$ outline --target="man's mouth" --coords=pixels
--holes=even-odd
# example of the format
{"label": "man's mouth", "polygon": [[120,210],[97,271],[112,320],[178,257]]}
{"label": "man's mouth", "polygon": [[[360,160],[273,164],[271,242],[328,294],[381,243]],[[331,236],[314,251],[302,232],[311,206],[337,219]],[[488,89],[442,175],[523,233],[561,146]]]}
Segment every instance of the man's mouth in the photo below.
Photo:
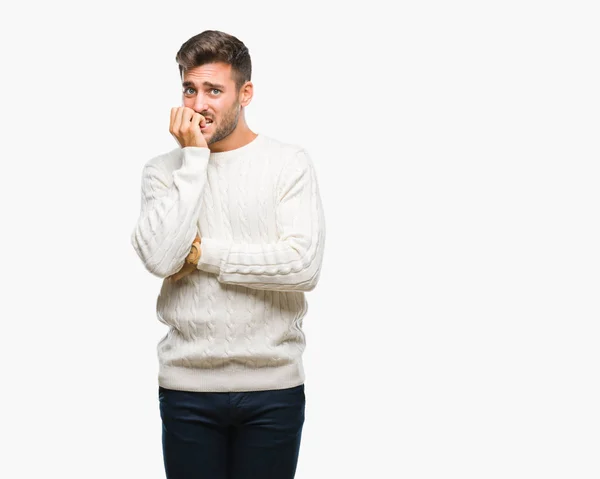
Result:
{"label": "man's mouth", "polygon": [[212,119],[206,119],[206,125],[203,127],[201,127],[201,130],[205,129],[211,126],[209,125],[212,125],[213,121]]}

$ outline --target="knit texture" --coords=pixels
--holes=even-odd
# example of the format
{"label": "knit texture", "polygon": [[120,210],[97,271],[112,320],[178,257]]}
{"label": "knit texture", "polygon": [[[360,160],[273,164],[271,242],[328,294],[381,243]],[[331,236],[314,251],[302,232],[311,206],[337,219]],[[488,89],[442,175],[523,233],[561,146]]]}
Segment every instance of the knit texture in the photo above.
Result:
{"label": "knit texture", "polygon": [[[143,167],[141,187],[141,212],[131,235],[131,243],[147,270],[163,280],[156,304],[158,320],[170,328],[158,344],[159,385],[178,390],[223,392],[280,389],[301,385],[305,379],[302,356],[306,343],[301,324],[308,308],[305,293],[314,289],[320,276],[325,242],[325,221],[314,164],[305,149],[259,134],[253,141],[235,150],[213,153],[208,148],[194,147],[178,148],[149,160]],[[176,282],[166,278],[182,268],[196,234],[201,236],[201,256],[196,270]]]}

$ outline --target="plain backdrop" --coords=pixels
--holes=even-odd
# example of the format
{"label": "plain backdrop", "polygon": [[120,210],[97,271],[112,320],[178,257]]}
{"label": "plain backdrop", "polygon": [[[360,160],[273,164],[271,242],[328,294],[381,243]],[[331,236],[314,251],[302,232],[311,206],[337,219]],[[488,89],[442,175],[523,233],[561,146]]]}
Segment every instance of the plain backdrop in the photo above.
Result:
{"label": "plain backdrop", "polygon": [[163,478],[158,402],[156,344],[166,331],[154,313],[161,280],[146,271],[129,241],[139,213],[141,170],[147,159],[177,146],[168,130],[170,109],[182,103],[175,53],[186,39],[206,29],[224,30],[247,44],[253,61],[254,98],[245,113],[251,130],[306,147],[316,167],[327,224],[326,248],[320,283],[307,297],[305,368],[307,407],[297,478],[505,479],[600,478],[599,295],[600,279],[599,170],[600,82],[597,2],[574,1],[265,2],[144,2],[70,2],[60,1],[1,6],[1,266],[3,271],[0,405],[1,478]]}

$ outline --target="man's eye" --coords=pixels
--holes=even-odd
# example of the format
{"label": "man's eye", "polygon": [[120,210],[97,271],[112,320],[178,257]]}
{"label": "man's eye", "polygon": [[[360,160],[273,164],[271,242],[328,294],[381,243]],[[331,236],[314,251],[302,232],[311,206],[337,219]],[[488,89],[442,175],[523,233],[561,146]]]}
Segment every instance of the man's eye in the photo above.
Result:
{"label": "man's eye", "polygon": [[184,88],[184,93],[185,95],[188,90],[193,90],[193,88],[189,87],[185,89]]}
{"label": "man's eye", "polygon": [[221,92],[219,89],[214,88],[210,90],[213,92],[218,92],[217,94]]}

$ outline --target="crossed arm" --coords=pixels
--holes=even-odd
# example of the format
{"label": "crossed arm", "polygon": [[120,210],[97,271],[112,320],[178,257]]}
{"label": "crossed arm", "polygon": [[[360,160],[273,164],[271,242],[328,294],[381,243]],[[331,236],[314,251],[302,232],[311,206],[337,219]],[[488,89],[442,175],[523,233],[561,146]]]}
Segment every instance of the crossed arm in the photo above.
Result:
{"label": "crossed arm", "polygon": [[[319,279],[325,240],[325,220],[314,166],[305,150],[298,150],[284,165],[277,186],[276,216],[278,236],[277,241],[266,243],[244,243],[199,236],[196,228],[198,213],[197,209],[206,180],[205,170],[197,169],[190,184],[186,186],[175,172],[173,186],[157,177],[150,183],[142,182],[142,197],[147,198],[138,223],[147,227],[137,227],[132,236],[133,243],[148,269],[158,276],[176,281],[197,269],[215,274],[220,282],[245,286],[250,288],[286,291],[312,291]],[[176,195],[180,191],[188,191],[187,195]]]}
{"label": "crossed arm", "polygon": [[189,274],[197,269],[198,262],[201,255],[201,237],[197,234],[191,247],[190,252],[187,256],[185,260],[184,266],[176,273],[166,278],[173,281],[177,281]]}

